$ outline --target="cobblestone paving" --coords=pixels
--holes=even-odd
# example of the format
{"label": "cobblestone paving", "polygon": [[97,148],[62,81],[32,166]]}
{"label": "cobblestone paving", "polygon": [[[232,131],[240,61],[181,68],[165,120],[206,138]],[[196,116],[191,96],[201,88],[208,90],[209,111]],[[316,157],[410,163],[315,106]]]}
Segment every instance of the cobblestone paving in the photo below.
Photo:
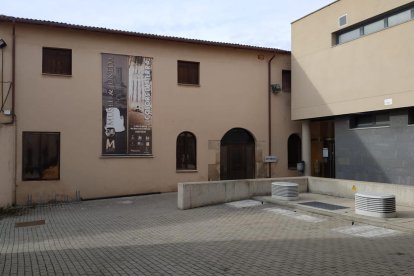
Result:
{"label": "cobblestone paving", "polygon": [[[20,216],[1,218],[0,223],[0,275],[354,275],[414,275],[414,235],[402,233],[376,238],[354,236],[336,231],[340,227],[352,226],[349,221],[298,212],[321,219],[309,221],[297,219],[282,212],[269,212],[262,209],[283,207],[268,204],[246,208],[235,208],[225,204],[183,211],[176,209],[176,194],[156,195],[93,201],[72,204],[35,208]],[[15,228],[15,223],[31,221],[45,219],[44,225]]]}

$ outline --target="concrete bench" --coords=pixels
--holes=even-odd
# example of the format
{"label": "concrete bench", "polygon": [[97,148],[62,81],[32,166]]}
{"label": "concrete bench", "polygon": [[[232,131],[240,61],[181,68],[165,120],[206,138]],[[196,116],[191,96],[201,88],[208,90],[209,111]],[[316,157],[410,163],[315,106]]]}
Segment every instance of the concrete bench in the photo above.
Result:
{"label": "concrete bench", "polygon": [[369,193],[363,192],[365,193],[355,193],[355,213],[357,214],[375,217],[385,218],[389,218],[396,217],[396,204],[395,195],[390,194],[374,193]]}

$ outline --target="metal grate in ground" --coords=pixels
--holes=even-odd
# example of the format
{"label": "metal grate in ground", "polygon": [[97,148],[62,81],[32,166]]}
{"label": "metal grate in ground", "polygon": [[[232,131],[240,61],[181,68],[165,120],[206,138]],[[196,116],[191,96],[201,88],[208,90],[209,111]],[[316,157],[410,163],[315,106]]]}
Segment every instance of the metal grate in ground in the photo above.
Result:
{"label": "metal grate in ground", "polygon": [[350,208],[348,207],[338,205],[330,204],[322,202],[314,201],[309,202],[299,203],[299,204],[316,208],[324,209],[329,210],[337,210]]}

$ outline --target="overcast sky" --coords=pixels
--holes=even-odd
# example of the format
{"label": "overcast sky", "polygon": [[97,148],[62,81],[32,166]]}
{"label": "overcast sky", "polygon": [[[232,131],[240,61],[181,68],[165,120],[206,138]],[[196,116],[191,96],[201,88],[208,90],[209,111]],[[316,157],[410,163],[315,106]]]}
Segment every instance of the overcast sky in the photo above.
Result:
{"label": "overcast sky", "polygon": [[185,0],[72,0],[67,1],[55,0],[1,0],[0,13],[5,15],[35,19],[47,20],[130,31],[188,38],[262,46],[290,50],[290,23],[299,18],[334,1],[332,0]]}

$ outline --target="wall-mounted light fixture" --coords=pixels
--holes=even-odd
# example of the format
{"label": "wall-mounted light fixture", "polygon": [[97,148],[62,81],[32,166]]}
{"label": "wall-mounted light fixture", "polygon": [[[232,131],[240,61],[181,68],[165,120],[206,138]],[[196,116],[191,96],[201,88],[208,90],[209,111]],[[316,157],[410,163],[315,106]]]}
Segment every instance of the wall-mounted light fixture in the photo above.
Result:
{"label": "wall-mounted light fixture", "polygon": [[7,44],[4,40],[0,38],[0,49],[2,49],[7,46]]}
{"label": "wall-mounted light fixture", "polygon": [[272,93],[277,93],[281,91],[281,87],[280,84],[271,84],[271,89]]}

